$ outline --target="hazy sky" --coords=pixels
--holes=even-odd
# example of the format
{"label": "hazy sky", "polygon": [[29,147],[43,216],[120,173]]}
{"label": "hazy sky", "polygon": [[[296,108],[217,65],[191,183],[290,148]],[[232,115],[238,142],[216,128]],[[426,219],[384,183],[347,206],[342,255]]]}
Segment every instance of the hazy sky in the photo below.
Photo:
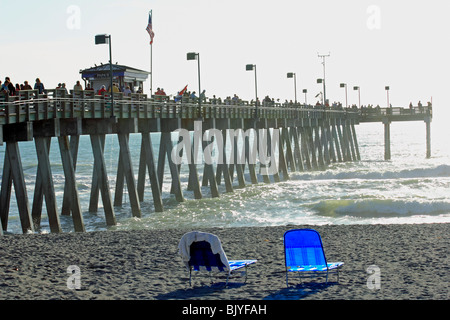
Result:
{"label": "hazy sky", "polygon": [[[300,1],[296,0],[153,0],[109,0],[80,0],[0,1],[0,79],[9,76],[14,83],[31,82],[38,76],[48,88],[56,87],[58,82],[66,82],[70,88],[80,79],[79,70],[109,61],[108,46],[94,44],[95,34],[112,34],[113,62],[150,71],[150,55],[149,36],[145,29],[149,11],[153,9],[153,28],[155,35],[153,47],[153,88],[163,87],[168,94],[174,94],[188,84],[190,90],[198,90],[197,62],[186,60],[186,53],[192,51],[200,53],[202,87],[210,97],[213,93],[221,97],[235,94],[248,101],[254,97],[254,73],[245,70],[245,64],[257,64],[258,92],[260,99],[267,95],[276,99],[294,99],[294,79],[287,79],[286,72],[296,72],[298,100],[305,101],[301,89],[308,88],[308,102],[315,102],[314,96],[322,90],[315,80],[323,76],[323,67],[317,54],[332,54],[326,60],[327,96],[331,101],[345,101],[345,93],[338,83],[347,82],[349,103],[358,104],[358,96],[352,86],[361,86],[361,103],[387,106],[385,85],[390,85],[390,101],[395,106],[407,106],[420,100],[425,103],[433,98],[433,104],[441,119],[450,116],[450,105],[447,93],[449,88],[450,26],[450,0],[413,1],[345,0]],[[147,80],[144,89],[148,92],[150,84]]]}

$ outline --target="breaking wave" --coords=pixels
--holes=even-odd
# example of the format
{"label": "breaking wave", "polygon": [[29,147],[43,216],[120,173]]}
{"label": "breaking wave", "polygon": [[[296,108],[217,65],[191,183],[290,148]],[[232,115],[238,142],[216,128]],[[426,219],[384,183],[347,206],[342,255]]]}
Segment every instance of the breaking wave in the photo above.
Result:
{"label": "breaking wave", "polygon": [[349,216],[363,218],[399,217],[419,215],[436,215],[450,213],[450,203],[443,201],[431,201],[427,202],[394,200],[383,200],[375,199],[367,200],[325,200],[309,205],[315,214],[331,217],[338,217]]}
{"label": "breaking wave", "polygon": [[339,179],[343,180],[348,179],[380,180],[387,179],[397,179],[420,178],[450,177],[450,165],[440,165],[433,168],[425,168],[407,169],[399,171],[371,172],[364,171],[356,172],[358,171],[348,172],[350,171],[342,172],[331,171],[317,173],[296,175],[295,178],[299,180],[328,180]]}

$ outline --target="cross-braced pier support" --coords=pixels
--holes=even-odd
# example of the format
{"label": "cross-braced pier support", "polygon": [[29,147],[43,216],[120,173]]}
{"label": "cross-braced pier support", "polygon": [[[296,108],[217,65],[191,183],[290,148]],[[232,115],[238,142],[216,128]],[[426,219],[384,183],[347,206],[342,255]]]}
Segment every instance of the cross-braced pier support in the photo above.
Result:
{"label": "cross-braced pier support", "polygon": [[[99,195],[103,206],[106,227],[116,225],[115,207],[121,206],[126,184],[132,216],[142,217],[141,205],[147,185],[150,185],[154,210],[160,212],[164,210],[163,204],[164,184],[168,172],[170,176],[170,194],[179,202],[185,201],[185,192],[192,192],[194,201],[204,198],[204,189],[209,187],[209,197],[219,197],[221,192],[231,192],[249,185],[289,180],[294,172],[323,169],[336,162],[357,161],[361,159],[354,125],[364,122],[382,121],[385,125],[386,159],[390,158],[390,121],[425,120],[427,136],[427,157],[431,157],[431,107],[405,116],[402,110],[385,110],[372,114],[360,114],[351,110],[331,110],[308,107],[285,108],[261,107],[259,111],[260,118],[255,119],[254,107],[247,105],[219,105],[207,104],[199,111],[197,104],[187,104],[169,101],[157,102],[148,99],[143,95],[134,95],[128,99],[119,94],[114,107],[114,117],[106,117],[111,114],[109,100],[89,92],[75,93],[70,98],[56,90],[53,97],[36,99],[26,91],[21,91],[14,101],[0,101],[0,144],[6,143],[0,194],[0,234],[7,230],[12,188],[14,188],[21,225],[23,233],[41,229],[42,211],[44,202],[51,232],[61,232],[60,214],[72,216],[74,231],[81,232],[86,230],[77,183],[77,160],[81,134],[89,136],[92,149],[92,175],[89,205],[86,211],[95,212],[99,210]],[[26,183],[20,155],[19,144],[23,141],[34,141],[38,163],[32,205],[30,209]],[[49,149],[53,138],[57,139],[65,178],[61,212],[58,211]],[[117,136],[120,151],[117,155],[117,175],[114,186],[110,183],[104,156],[106,135]],[[136,180],[129,142],[131,134],[141,134],[141,142],[138,173]],[[187,155],[189,176],[187,186],[180,179],[180,173],[186,163],[174,163],[178,151],[178,156]],[[155,155],[151,133],[160,133],[159,152]],[[206,155],[219,154],[216,162],[206,161]],[[204,154],[205,161],[195,162],[197,151]],[[171,140],[175,131],[180,135],[178,143]],[[186,148],[179,149],[180,143],[186,144]],[[186,135],[182,137],[179,130],[185,130]]]}

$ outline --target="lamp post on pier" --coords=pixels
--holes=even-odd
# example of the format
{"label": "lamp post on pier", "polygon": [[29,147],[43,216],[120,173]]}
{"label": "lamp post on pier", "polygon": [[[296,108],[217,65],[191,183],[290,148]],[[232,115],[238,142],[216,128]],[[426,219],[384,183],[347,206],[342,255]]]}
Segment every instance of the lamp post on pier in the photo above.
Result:
{"label": "lamp post on pier", "polygon": [[388,109],[390,107],[389,94],[390,87],[389,86],[385,86],[385,90],[387,91],[387,105]]}
{"label": "lamp post on pier", "polygon": [[[323,92],[322,95],[322,105],[325,106],[325,96]],[[322,84],[324,81],[324,79],[318,78],[317,81],[318,84]]]}
{"label": "lamp post on pier", "polygon": [[347,84],[345,83],[341,83],[340,86],[341,88],[345,88],[345,99],[346,103],[345,107],[347,108],[348,106],[347,91]]}
{"label": "lamp post on pier", "polygon": [[323,77],[323,101],[324,105],[325,105],[327,101],[326,94],[326,87],[325,80],[326,76],[325,69],[325,59],[328,57],[330,57],[330,53],[326,55],[322,55],[318,53],[318,57],[322,59],[323,71],[324,76]]}
{"label": "lamp post on pier", "polygon": [[302,93],[303,92],[305,96],[305,106],[307,103],[307,89],[303,89]]}
{"label": "lamp post on pier", "polygon": [[356,91],[358,91],[359,106],[359,108],[361,108],[361,104],[360,93],[360,88],[359,86],[355,86],[352,88]]}
{"label": "lamp post on pier", "polygon": [[199,85],[198,102],[198,113],[200,118],[202,118],[201,99],[202,101],[201,93],[201,89],[200,70],[200,58],[199,53],[191,52],[189,53],[187,53],[187,60],[197,60],[198,62],[198,81]]}
{"label": "lamp post on pier", "polygon": [[257,86],[257,80],[256,65],[251,64],[247,64],[246,66],[246,70],[249,71],[250,71],[254,70],[255,78],[255,99],[256,97],[255,104],[255,119],[258,118],[259,114],[258,113],[258,103]]}
{"label": "lamp post on pier", "polygon": [[295,100],[295,104],[297,104],[297,95],[296,80],[296,73],[287,73],[287,78],[294,78],[294,90]]}
{"label": "lamp post on pier", "polygon": [[95,35],[95,43],[96,45],[101,44],[109,44],[110,68],[110,89],[111,109],[111,117],[114,117],[114,106],[113,79],[113,75],[112,58],[111,37],[111,35],[103,34],[99,35]]}

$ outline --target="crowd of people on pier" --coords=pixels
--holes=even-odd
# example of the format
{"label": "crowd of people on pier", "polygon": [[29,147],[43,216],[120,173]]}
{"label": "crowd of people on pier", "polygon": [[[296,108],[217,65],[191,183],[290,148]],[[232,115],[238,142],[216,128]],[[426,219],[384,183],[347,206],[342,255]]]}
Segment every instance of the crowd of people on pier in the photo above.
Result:
{"label": "crowd of people on pier", "polygon": [[[44,85],[39,78],[36,78],[33,88],[28,81],[24,81],[22,84],[16,83],[15,86],[9,77],[5,77],[4,83],[0,79],[0,94],[7,94],[10,96],[16,96],[20,90],[37,90],[39,94],[44,94],[48,92]],[[88,83],[84,89],[80,81],[76,81],[75,85],[73,87],[73,91],[94,91],[94,88]],[[120,89],[115,82],[113,85],[113,92],[121,92],[125,94],[123,95],[128,95],[132,93],[132,91],[129,86]],[[67,88],[66,83],[59,83],[55,89],[65,90],[68,95],[69,91]],[[110,92],[110,88],[107,89],[104,85],[97,91],[97,95],[101,95],[105,92]],[[142,89],[140,87],[136,93],[142,93]]]}
{"label": "crowd of people on pier", "polygon": [[[5,77],[4,83],[0,79],[0,93],[7,94],[10,96],[16,96],[19,91],[26,90],[37,90],[39,94],[45,94],[47,91],[44,85],[39,78],[36,78],[33,88],[26,79],[22,84],[16,83],[15,86],[9,77]],[[65,89],[67,93],[66,83],[59,83],[57,89]],[[78,80],[74,88],[74,90],[76,86],[82,87],[79,81]]]}
{"label": "crowd of people on pier", "polygon": [[[256,104],[254,99],[248,102],[243,100],[236,94],[227,97],[223,99],[214,95],[211,97],[206,97],[206,90],[203,90],[199,96],[195,91],[188,91],[187,86],[175,95],[167,95],[163,88],[158,87],[152,96],[157,101],[167,101],[172,99],[176,102],[180,101],[190,103],[197,103],[200,99],[202,103],[210,103],[214,105],[239,105],[243,104],[254,105],[265,107],[304,107],[308,104],[285,100],[283,103],[278,99],[270,98],[267,94],[262,101],[257,97]],[[36,78],[34,86],[31,86],[27,80],[21,84],[17,83],[14,85],[10,77],[6,77],[3,83],[0,79],[0,94],[7,94],[10,96],[16,96],[20,90],[37,90],[39,94],[45,94],[47,91],[42,81],[38,78]],[[330,104],[327,99],[325,102],[317,101],[313,107],[319,109],[346,110],[356,110],[360,109],[363,112],[379,111],[382,107],[370,105],[358,107],[356,104],[346,107],[339,102],[334,102]],[[127,86],[120,88],[117,83],[113,83],[113,92],[121,92],[126,96],[134,93],[131,88]],[[84,89],[80,81],[76,81],[72,91],[94,91],[94,88],[88,83]],[[103,85],[95,94],[102,95],[106,92],[111,92],[110,88]],[[55,89],[65,90],[67,94],[69,93],[65,83],[59,83]],[[421,112],[423,107],[420,100],[417,104]],[[138,88],[135,93],[143,93],[142,88]],[[413,111],[413,105],[411,101],[409,108]],[[427,102],[428,107],[431,107],[431,103]]]}
{"label": "crowd of people on pier", "polygon": [[[4,83],[0,79],[0,92],[9,94],[10,96],[14,96],[16,93],[16,91],[25,90],[33,90],[33,88],[29,85],[28,81],[24,81],[23,84],[18,85],[20,84],[16,83],[15,86],[9,77],[5,77]],[[34,87],[34,89],[41,90],[43,90],[43,85],[37,77]]]}

